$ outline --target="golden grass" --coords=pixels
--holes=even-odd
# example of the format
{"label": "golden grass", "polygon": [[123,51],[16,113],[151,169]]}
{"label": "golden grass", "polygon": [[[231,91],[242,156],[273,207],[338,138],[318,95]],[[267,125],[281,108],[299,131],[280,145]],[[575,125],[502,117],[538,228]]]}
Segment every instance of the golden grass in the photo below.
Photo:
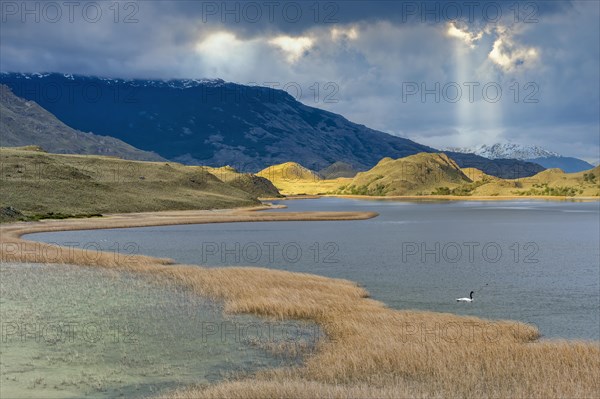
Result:
{"label": "golden grass", "polygon": [[500,178],[490,175],[489,175],[478,169],[476,168],[470,167],[468,168],[461,168],[461,170],[465,176],[467,176],[471,181],[476,182],[482,181],[485,180],[489,181],[496,180],[500,179]]}
{"label": "golden grass", "polygon": [[350,178],[339,178],[332,180],[279,180],[274,182],[274,184],[283,195],[295,196],[293,195],[319,195],[336,192],[341,187],[350,183],[353,180]]}
{"label": "golden grass", "polygon": [[258,172],[256,176],[262,176],[272,181],[283,180],[322,180],[322,177],[316,172],[307,168],[295,162],[288,162],[270,166]]}
{"label": "golden grass", "polygon": [[168,398],[205,398],[354,397],[388,398],[409,397],[593,397],[599,386],[600,349],[597,344],[589,343],[549,341],[535,342],[539,335],[536,329],[525,324],[507,321],[489,321],[476,318],[429,312],[395,311],[376,301],[368,299],[364,290],[348,282],[270,270],[233,268],[217,270],[190,285],[198,293],[224,299],[229,312],[246,313],[278,318],[300,318],[312,320],[320,324],[329,338],[320,344],[318,352],[307,359],[304,365],[297,368],[276,370],[259,373],[255,378],[221,383],[214,386],[190,388],[164,396]]}
{"label": "golden grass", "polygon": [[294,162],[289,162],[271,166],[257,173],[257,176],[265,178],[271,181],[282,194],[291,196],[298,195],[314,195],[328,193],[337,191],[339,187],[353,180],[350,178],[341,178],[326,180],[322,178],[319,174]]}
{"label": "golden grass", "polygon": [[471,183],[470,179],[464,174],[456,163],[445,154],[429,153],[421,153],[397,159],[385,158],[368,171],[358,173],[347,186],[341,190],[340,194],[385,195],[429,195],[439,187],[443,186],[454,188],[464,184]]}
{"label": "golden grass", "polygon": [[[370,170],[358,173],[354,178],[340,178],[332,180],[325,180],[312,175],[299,165],[291,163],[276,165],[261,172],[263,176],[271,180],[282,194],[289,195],[343,194],[349,197],[356,196],[360,198],[377,197],[377,198],[412,199],[484,200],[489,199],[542,198],[552,200],[571,198],[600,200],[600,167],[577,173],[565,173],[558,169],[548,169],[528,178],[504,179],[488,175],[475,168],[461,168],[444,154],[422,153],[398,159],[384,158]],[[444,188],[450,193],[460,195],[434,195],[443,193]]]}
{"label": "golden grass", "polygon": [[[536,195],[549,196],[556,192],[566,192],[559,195],[564,198],[595,197],[600,197],[600,166],[590,170],[576,173],[566,173],[559,169],[548,169],[530,177],[512,180],[500,179],[492,179],[487,183],[476,188],[473,192],[474,195],[515,195],[530,197]],[[586,179],[587,174],[592,174],[594,179]]]}
{"label": "golden grass", "polygon": [[[82,265],[111,267],[139,272],[159,281],[174,283],[198,294],[225,301],[226,312],[254,314],[276,319],[305,319],[319,323],[328,338],[318,343],[317,352],[307,358],[302,366],[263,371],[250,378],[182,389],[164,396],[168,398],[333,398],[482,397],[573,398],[596,397],[600,387],[600,348],[597,342],[538,341],[539,334],[535,327],[512,321],[492,321],[441,313],[391,310],[379,302],[368,298],[368,293],[353,282],[304,274],[258,268],[204,268],[197,266],[167,265],[165,260],[143,257],[114,260],[84,256],[71,259]],[[1,260],[30,261],[28,255],[11,253],[6,245],[26,242],[19,237],[29,232],[184,223],[206,223],[263,220],[311,220],[367,218],[374,214],[326,213],[257,213],[246,210],[211,212],[167,212],[156,215],[118,215],[96,220],[69,220],[1,226]]]}

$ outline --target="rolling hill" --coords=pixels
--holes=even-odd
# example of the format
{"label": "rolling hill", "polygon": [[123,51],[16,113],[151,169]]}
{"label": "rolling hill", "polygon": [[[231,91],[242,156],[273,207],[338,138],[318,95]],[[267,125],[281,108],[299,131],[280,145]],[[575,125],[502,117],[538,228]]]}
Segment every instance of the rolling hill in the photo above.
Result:
{"label": "rolling hill", "polygon": [[534,176],[511,181],[496,179],[480,186],[476,188],[472,191],[472,195],[489,195],[493,196],[502,195],[506,196],[510,195],[527,196],[561,196],[574,197],[581,196],[596,197],[600,196],[600,167],[595,167],[594,169],[575,173],[566,173],[559,169],[548,169]]}
{"label": "rolling hill", "polygon": [[304,180],[313,181],[318,181],[323,180],[322,176],[316,172],[305,167],[295,162],[287,162],[281,164],[270,166],[257,173],[257,175],[268,179],[271,181],[300,181]]}
{"label": "rolling hill", "polygon": [[472,182],[463,172],[456,162],[443,153],[436,154],[422,153],[398,159],[384,158],[374,167],[368,171],[359,173],[347,185],[340,188],[338,192],[339,194],[387,196],[398,195],[424,195],[434,193],[438,187],[447,187],[451,189]]}
{"label": "rolling hill", "polygon": [[281,196],[278,190],[271,181],[263,177],[249,173],[241,173],[229,166],[225,166],[218,168],[204,167],[203,169],[207,171],[222,181],[236,188],[249,193],[258,198],[268,197],[268,198]]}
{"label": "rolling hill", "polygon": [[[224,182],[203,167],[187,166],[170,162],[140,162],[100,156],[49,154],[33,148],[0,148],[0,156],[2,160],[0,178],[0,201],[1,215],[4,221],[8,219],[77,216],[87,216],[96,214],[152,211],[226,208],[258,205],[257,195],[269,196],[277,193],[268,182],[238,176],[235,172],[228,172],[231,184]],[[259,181],[258,185],[245,189],[248,182]]]}
{"label": "rolling hill", "polygon": [[270,166],[257,173],[257,176],[267,179],[272,182],[277,189],[284,195],[310,195],[327,193],[336,189],[341,184],[340,179],[336,180],[326,179],[320,174],[301,165],[295,162],[287,162],[281,164]]}
{"label": "rolling hill", "polygon": [[511,196],[600,197],[600,166],[588,171],[573,173],[565,173],[559,169],[552,169],[543,171],[534,176],[520,179],[504,179],[489,175],[476,168],[462,168],[444,153],[433,154],[429,153],[421,153],[400,159],[384,158],[374,167],[367,171],[358,173],[354,178],[346,178],[324,179],[318,174],[294,163],[281,164],[266,169],[259,174],[269,179],[284,194],[290,195],[309,194],[328,194],[374,196],[427,196],[431,195],[460,197],[473,196]]}

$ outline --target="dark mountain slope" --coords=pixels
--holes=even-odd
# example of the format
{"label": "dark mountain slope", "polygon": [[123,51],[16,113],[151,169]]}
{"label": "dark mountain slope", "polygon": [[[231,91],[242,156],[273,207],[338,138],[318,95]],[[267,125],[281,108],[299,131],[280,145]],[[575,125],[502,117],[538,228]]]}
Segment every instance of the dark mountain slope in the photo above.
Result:
{"label": "dark mountain slope", "polygon": [[41,146],[45,150],[53,153],[116,156],[124,159],[154,161],[160,161],[165,159],[154,153],[140,150],[114,137],[100,136],[75,130],[67,126],[50,113],[34,102],[25,100],[14,95],[8,86],[0,85],[0,146],[9,147],[19,147],[33,145]]}
{"label": "dark mountain slope", "polygon": [[[422,152],[438,152],[435,149],[350,122],[342,116],[302,104],[284,91],[262,87],[237,85],[219,80],[133,81],[53,74],[38,75],[0,74],[0,81],[12,87],[16,94],[35,100],[67,124],[75,128],[114,136],[136,147],[156,152],[169,159],[191,164],[215,166],[230,165],[243,172],[255,172],[269,165],[290,161],[297,162],[313,170],[320,170],[338,161],[346,162],[358,170],[366,170],[385,157],[399,158]],[[538,165],[514,160],[497,162],[470,154],[447,153],[462,167],[475,167],[489,174],[512,178],[532,175],[544,169]]]}
{"label": "dark mountain slope", "polygon": [[594,168],[593,165],[583,160],[577,158],[560,156],[553,157],[548,157],[532,159],[527,161],[532,162],[539,164],[547,169],[551,169],[558,168],[562,170],[566,173],[575,173],[589,170]]}

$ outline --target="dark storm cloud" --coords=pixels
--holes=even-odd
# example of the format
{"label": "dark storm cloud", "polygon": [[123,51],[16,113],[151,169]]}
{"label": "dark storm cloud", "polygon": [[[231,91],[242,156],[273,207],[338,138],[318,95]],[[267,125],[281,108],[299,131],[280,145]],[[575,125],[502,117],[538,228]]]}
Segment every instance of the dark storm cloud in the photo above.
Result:
{"label": "dark storm cloud", "polygon": [[[520,19],[539,18],[563,12],[572,6],[570,2],[552,1],[520,4],[517,9],[514,2],[480,1],[450,2],[406,1],[183,1],[105,1],[101,2],[87,1],[53,2],[31,1],[2,1],[1,16],[2,22],[0,48],[3,54],[0,64],[1,70],[28,71],[52,71],[103,74],[117,74],[124,77],[181,77],[193,62],[191,54],[197,41],[215,31],[224,29],[248,40],[266,35],[285,34],[295,36],[311,29],[328,29],[339,25],[389,23],[396,26],[440,25],[459,15],[472,26],[481,26],[496,20],[507,24],[514,23],[517,11]],[[158,65],[154,68],[143,61],[153,59]],[[416,40],[415,49],[422,45]],[[389,37],[392,42],[398,39]]]}
{"label": "dark storm cloud", "polygon": [[518,6],[514,1],[481,0],[477,1],[397,1],[393,0],[365,1],[324,1],[175,1],[171,6],[171,12],[207,23],[224,23],[235,29],[248,34],[273,30],[289,33],[299,33],[315,25],[348,24],[359,22],[387,21],[395,24],[440,23],[456,20],[479,24],[490,22],[515,21],[517,13],[522,18],[533,18],[563,12],[573,6],[570,1],[560,1],[524,2]]}
{"label": "dark storm cloud", "polygon": [[[593,159],[597,157],[599,119],[599,8],[597,2],[548,1],[544,2],[484,1],[444,2],[358,1],[302,1],[210,2],[200,1],[40,2],[2,1],[0,32],[0,70],[23,72],[59,72],[130,78],[188,78],[217,77],[241,83],[276,84],[279,89],[296,83],[302,91],[299,101],[340,113],[356,122],[436,146],[482,144],[504,139],[546,146],[555,151]],[[433,87],[474,81],[482,86],[492,81],[504,87],[504,97],[497,103],[436,100],[435,95],[404,97],[407,82]],[[523,103],[529,81],[538,84],[537,103]],[[335,101],[324,101],[331,92],[323,88],[333,82]],[[519,102],[509,101],[516,83],[519,90]],[[449,26],[460,11],[460,22]]]}

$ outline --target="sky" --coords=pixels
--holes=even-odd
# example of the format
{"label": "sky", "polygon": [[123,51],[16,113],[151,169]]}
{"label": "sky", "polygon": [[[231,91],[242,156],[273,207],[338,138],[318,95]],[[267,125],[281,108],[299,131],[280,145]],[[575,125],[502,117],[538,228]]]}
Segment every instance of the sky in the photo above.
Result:
{"label": "sky", "polygon": [[595,162],[600,158],[600,1],[507,2],[499,1],[239,1],[66,1],[1,1],[0,30],[0,70],[7,72],[57,72],[119,78],[177,79],[182,78],[219,78],[236,83],[269,86],[285,90],[305,104],[338,113],[354,122],[438,148],[511,142],[539,146],[558,153]]}

